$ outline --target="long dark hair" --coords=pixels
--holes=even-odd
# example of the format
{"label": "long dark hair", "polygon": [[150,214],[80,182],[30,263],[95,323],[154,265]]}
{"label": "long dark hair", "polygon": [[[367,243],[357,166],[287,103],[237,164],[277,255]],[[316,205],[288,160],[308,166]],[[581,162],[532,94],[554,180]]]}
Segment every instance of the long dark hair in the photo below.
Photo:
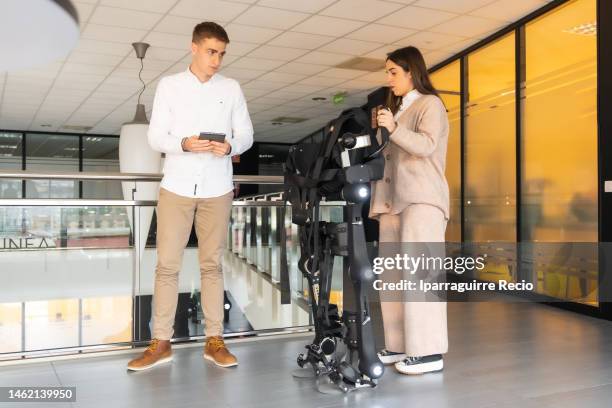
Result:
{"label": "long dark hair", "polygon": [[[418,48],[412,46],[408,46],[393,51],[387,54],[387,60],[390,60],[402,68],[403,70],[412,74],[412,80],[415,89],[422,94],[438,95],[430,80],[424,59]],[[400,96],[395,96],[389,87],[387,94],[387,105],[395,115],[403,98]]]}

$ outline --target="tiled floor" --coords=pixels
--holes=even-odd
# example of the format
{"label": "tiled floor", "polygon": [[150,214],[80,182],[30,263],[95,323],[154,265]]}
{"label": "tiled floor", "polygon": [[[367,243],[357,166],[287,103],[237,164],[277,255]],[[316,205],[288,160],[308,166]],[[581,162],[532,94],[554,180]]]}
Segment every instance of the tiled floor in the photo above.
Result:
{"label": "tiled floor", "polygon": [[[0,386],[56,385],[77,386],[77,401],[73,407],[337,407],[345,406],[388,407],[515,407],[526,408],[609,407],[612,396],[612,323],[541,305],[524,303],[449,303],[450,352],[445,356],[444,372],[422,376],[405,376],[388,369],[377,388],[361,390],[345,395],[323,395],[317,391],[313,380],[293,378],[290,373],[296,367],[295,358],[310,337],[282,339],[272,337],[250,341],[238,341],[230,346],[240,360],[240,367],[221,370],[201,358],[201,346],[176,349],[174,362],[147,372],[131,373],[125,370],[126,362],[137,352],[74,360],[59,361],[0,367]],[[48,404],[43,406],[59,407],[68,405]],[[3,406],[25,406],[20,404],[3,404]]]}

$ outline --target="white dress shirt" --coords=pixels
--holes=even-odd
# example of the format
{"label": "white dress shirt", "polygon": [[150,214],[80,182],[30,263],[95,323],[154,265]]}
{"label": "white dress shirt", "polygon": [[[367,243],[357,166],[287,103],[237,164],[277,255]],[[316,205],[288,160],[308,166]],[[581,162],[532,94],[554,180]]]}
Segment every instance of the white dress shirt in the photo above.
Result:
{"label": "white dress shirt", "polygon": [[423,95],[416,89],[412,89],[412,90],[407,93],[407,94],[403,96],[401,104],[398,110],[394,116],[394,120],[397,121],[400,115],[416,100]]}
{"label": "white dress shirt", "polygon": [[[238,82],[218,74],[213,75],[209,80],[202,83],[188,67],[185,71],[162,78],[157,86],[148,133],[149,144],[155,150],[166,154],[161,187],[178,195],[195,198],[217,197],[226,194],[233,189],[231,156],[241,154],[253,145],[253,128],[249,115],[245,99]],[[200,132],[226,133],[225,140],[232,146],[230,155],[218,157],[211,152],[183,152],[181,144],[183,138],[201,134]]]}

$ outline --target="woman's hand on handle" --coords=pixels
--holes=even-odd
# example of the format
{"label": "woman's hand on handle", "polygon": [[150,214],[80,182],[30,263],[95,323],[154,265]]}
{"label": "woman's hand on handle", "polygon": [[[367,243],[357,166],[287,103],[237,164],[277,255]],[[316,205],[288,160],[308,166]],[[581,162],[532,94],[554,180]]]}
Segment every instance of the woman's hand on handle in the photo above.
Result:
{"label": "woman's hand on handle", "polygon": [[377,114],[377,118],[378,126],[386,128],[390,134],[396,129],[397,125],[394,119],[394,115],[390,110],[386,109],[380,109]]}

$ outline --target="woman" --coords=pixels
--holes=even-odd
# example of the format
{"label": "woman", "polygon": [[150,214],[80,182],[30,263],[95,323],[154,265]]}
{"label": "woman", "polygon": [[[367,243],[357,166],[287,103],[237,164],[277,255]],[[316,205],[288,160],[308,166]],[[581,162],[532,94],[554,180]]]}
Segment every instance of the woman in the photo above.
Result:
{"label": "woman", "polygon": [[[391,52],[386,59],[387,82],[389,87],[388,108],[379,110],[377,116],[378,126],[387,128],[390,134],[390,142],[385,149],[385,166],[383,179],[373,183],[370,218],[378,218],[381,248],[387,243],[444,242],[446,225],[449,217],[449,197],[448,186],[445,176],[445,167],[448,133],[448,121],[445,108],[430,81],[422,55],[416,47],[406,47]],[[394,364],[399,372],[407,374],[420,374],[443,370],[442,354],[446,353],[448,348],[446,303],[441,301],[401,302],[389,302],[381,301],[386,348],[378,354],[384,364]]]}

